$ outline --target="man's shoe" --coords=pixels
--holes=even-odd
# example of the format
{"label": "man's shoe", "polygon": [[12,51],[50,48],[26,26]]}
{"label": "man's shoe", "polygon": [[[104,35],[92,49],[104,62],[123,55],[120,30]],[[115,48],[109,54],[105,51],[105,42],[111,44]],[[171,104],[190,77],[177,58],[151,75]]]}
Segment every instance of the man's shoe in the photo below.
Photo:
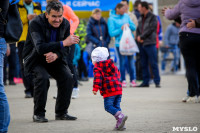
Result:
{"label": "man's shoe", "polygon": [[26,93],[25,96],[25,98],[32,98],[33,97],[30,93]]}
{"label": "man's shoe", "polygon": [[156,84],[156,86],[155,84],[156,88],[161,88],[160,84]]}
{"label": "man's shoe", "polygon": [[149,85],[147,84],[141,83],[143,84],[141,84],[138,86],[136,87],[149,87]]}
{"label": "man's shoe", "polygon": [[63,114],[65,115],[56,115],[55,119],[58,120],[76,120],[77,118],[78,117],[71,116],[67,114]]}
{"label": "man's shoe", "polygon": [[44,123],[44,122],[48,122],[48,119],[47,119],[43,116],[34,115],[33,118],[33,122]]}

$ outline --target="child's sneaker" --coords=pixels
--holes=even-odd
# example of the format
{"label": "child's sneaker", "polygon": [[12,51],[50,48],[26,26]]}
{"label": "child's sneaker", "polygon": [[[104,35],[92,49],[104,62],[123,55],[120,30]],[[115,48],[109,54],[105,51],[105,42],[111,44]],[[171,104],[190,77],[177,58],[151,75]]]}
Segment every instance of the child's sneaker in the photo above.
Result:
{"label": "child's sneaker", "polygon": [[114,131],[122,131],[126,130],[125,124],[121,129],[117,129],[116,127],[112,130]]}
{"label": "child's sneaker", "polygon": [[120,112],[122,111],[118,111],[115,115],[116,121],[117,119],[116,128],[117,130],[121,130],[124,126],[125,124],[126,119],[127,121],[128,116],[126,116],[122,113]]}
{"label": "child's sneaker", "polygon": [[130,84],[131,87],[136,87],[137,86],[135,81],[133,79],[132,82]]}
{"label": "child's sneaker", "polygon": [[122,87],[127,87],[127,85],[126,81],[122,81]]}
{"label": "child's sneaker", "polygon": [[79,89],[77,88],[73,88],[72,97],[72,99],[75,99],[79,97]]}

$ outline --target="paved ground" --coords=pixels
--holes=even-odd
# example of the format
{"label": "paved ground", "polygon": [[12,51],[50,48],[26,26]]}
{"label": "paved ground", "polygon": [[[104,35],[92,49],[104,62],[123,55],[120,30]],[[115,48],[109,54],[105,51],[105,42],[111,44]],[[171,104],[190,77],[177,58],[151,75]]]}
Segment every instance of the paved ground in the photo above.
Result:
{"label": "paved ground", "polygon": [[[198,127],[198,132],[200,132],[200,104],[190,103],[182,103],[181,100],[186,94],[186,90],[187,86],[186,80],[184,76],[170,75],[162,76],[162,88],[155,88],[154,84],[147,88],[125,88],[123,92],[123,96],[121,106],[124,113],[128,115],[128,119],[126,124],[127,130],[123,132],[130,133],[166,133],[173,132],[172,129],[174,127]],[[10,106],[11,114],[11,122],[9,128],[9,133],[111,133],[117,131],[112,131],[115,124],[115,119],[111,115],[104,111],[103,104],[103,99],[100,95],[94,96],[92,93],[92,79],[88,82],[84,82],[82,87],[80,85],[80,98],[72,100],[69,110],[70,114],[78,117],[78,121],[55,121],[54,106],[55,108],[55,101],[53,97],[56,93],[56,85],[54,80],[51,80],[51,86],[49,90],[48,99],[46,109],[47,109],[46,116],[50,121],[47,123],[33,123],[32,119],[33,109],[33,99],[25,99],[23,92],[24,88],[22,84],[15,86],[7,86],[6,91],[8,98]]]}

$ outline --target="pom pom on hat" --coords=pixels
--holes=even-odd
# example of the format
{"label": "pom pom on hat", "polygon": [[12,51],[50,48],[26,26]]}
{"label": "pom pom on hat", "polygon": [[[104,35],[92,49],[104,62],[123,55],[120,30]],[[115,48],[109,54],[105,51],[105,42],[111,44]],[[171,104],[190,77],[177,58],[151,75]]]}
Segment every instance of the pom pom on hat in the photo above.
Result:
{"label": "pom pom on hat", "polygon": [[107,59],[109,55],[108,49],[104,47],[98,47],[94,49],[91,54],[92,61],[98,62],[102,61],[107,60]]}

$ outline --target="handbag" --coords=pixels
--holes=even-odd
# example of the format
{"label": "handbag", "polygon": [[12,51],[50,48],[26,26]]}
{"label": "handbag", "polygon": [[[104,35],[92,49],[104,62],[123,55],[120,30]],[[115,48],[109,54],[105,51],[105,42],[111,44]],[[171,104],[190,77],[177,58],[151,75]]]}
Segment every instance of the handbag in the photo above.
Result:
{"label": "handbag", "polygon": [[120,45],[119,49],[121,54],[124,55],[133,55],[134,53],[138,53],[139,51],[139,50],[134,38],[133,38],[130,28],[126,25],[123,30],[123,33],[120,41]]}
{"label": "handbag", "polygon": [[0,14],[3,20],[3,25],[4,23],[5,27],[4,37],[7,43],[13,43],[18,42],[21,36],[23,29],[23,27],[19,12],[16,4],[12,4],[16,1],[13,1],[9,6],[7,16],[7,21],[5,18],[4,19],[2,14],[0,9]]}
{"label": "handbag", "polygon": [[97,47],[96,44],[91,43],[93,42],[89,42],[85,48],[85,50],[88,54],[90,58],[91,56],[91,54],[93,50]]}

